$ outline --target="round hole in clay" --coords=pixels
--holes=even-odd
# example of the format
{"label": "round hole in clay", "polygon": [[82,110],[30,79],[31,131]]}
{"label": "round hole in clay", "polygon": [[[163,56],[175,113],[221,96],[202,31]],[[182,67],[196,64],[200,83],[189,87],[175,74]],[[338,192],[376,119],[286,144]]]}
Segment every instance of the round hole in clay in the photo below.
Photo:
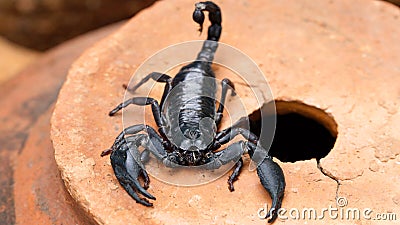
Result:
{"label": "round hole in clay", "polygon": [[[307,160],[315,158],[318,160],[328,155],[335,143],[337,136],[337,124],[331,115],[319,108],[296,101],[289,101],[275,100],[276,114],[276,128],[274,138],[269,151],[271,156],[278,158],[281,162],[294,162],[302,160]],[[261,114],[264,120],[271,116],[275,116],[271,112],[271,103],[265,103],[260,109],[255,111],[249,116],[250,122],[250,128],[252,132],[259,136],[261,129]],[[261,145],[266,146],[263,142],[263,138],[260,137]]]}

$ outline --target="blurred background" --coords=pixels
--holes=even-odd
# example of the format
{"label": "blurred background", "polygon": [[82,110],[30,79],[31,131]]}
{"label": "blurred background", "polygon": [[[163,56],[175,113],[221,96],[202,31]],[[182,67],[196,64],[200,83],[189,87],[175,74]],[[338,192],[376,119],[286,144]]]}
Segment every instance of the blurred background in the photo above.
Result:
{"label": "blurred background", "polygon": [[119,21],[127,19],[133,16],[141,10],[152,5],[156,0],[0,0],[0,83],[7,80],[25,66],[37,58],[45,51],[63,42],[76,36],[97,28]]}
{"label": "blurred background", "polygon": [[[78,35],[109,24],[132,17],[141,10],[152,5],[156,0],[0,0],[0,52],[1,56],[0,65],[0,83],[8,79],[26,65],[33,61],[43,52],[61,43]],[[400,0],[387,0],[391,3],[400,6]]]}
{"label": "blurred background", "polygon": [[[0,0],[0,53],[1,57],[0,64],[0,83],[7,80],[21,69],[34,60],[43,52],[63,42],[76,36],[97,28],[122,20],[127,19],[133,16],[141,10],[152,5],[156,0]],[[391,3],[400,6],[400,0],[386,0]]]}
{"label": "blurred background", "polygon": [[0,34],[9,40],[29,48],[41,51],[48,49],[66,40],[90,30],[121,20],[129,18],[142,9],[151,5],[155,0],[0,0]]}

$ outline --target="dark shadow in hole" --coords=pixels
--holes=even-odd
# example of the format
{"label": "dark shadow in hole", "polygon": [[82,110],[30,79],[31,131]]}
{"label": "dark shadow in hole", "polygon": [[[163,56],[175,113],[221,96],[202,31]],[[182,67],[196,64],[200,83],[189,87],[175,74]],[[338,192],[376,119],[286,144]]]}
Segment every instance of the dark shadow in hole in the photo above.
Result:
{"label": "dark shadow in hole", "polygon": [[[331,120],[330,123],[336,124],[331,116],[322,110],[312,106],[308,106],[302,103],[294,102],[294,104],[302,104],[305,110],[303,111],[316,111],[318,115],[315,119],[309,115],[305,116],[301,114],[301,110],[279,110],[278,103],[277,101],[277,111],[275,135],[270,150],[270,155],[277,158],[283,162],[294,162],[302,160],[307,160],[315,158],[319,160],[327,155],[333,147],[335,143],[337,134],[336,127],[335,130],[329,130],[323,125],[323,121],[318,121],[317,119]],[[260,112],[257,111],[250,115],[250,129],[258,136],[260,135],[261,125],[260,116]],[[269,146],[264,143],[261,137],[261,146]],[[263,118],[268,120],[270,115],[268,115]],[[324,118],[324,114],[326,114],[326,118]],[[288,102],[285,102],[286,107]]]}

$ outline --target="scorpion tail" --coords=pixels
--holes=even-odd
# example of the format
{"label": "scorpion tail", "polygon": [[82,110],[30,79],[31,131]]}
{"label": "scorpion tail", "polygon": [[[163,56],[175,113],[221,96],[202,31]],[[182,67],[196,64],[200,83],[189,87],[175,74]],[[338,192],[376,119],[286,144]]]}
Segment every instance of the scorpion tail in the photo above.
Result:
{"label": "scorpion tail", "polygon": [[213,61],[215,52],[216,52],[218,45],[218,41],[220,37],[222,29],[221,22],[222,21],[220,8],[214,3],[210,1],[200,2],[195,4],[195,9],[193,13],[193,20],[198,23],[200,27],[199,31],[202,32],[204,19],[205,17],[203,11],[208,11],[211,24],[208,29],[208,36],[206,41],[205,41],[201,50],[197,57],[196,61],[200,61],[209,63]]}
{"label": "scorpion tail", "polygon": [[200,2],[195,4],[195,10],[193,13],[193,20],[198,23],[200,27],[199,31],[202,32],[204,19],[205,17],[203,11],[208,11],[209,13],[209,19],[211,23],[211,25],[208,30],[208,35],[207,40],[218,41],[220,37],[222,28],[221,25],[221,20],[222,22],[220,8],[214,3],[210,1],[205,1],[207,2]]}

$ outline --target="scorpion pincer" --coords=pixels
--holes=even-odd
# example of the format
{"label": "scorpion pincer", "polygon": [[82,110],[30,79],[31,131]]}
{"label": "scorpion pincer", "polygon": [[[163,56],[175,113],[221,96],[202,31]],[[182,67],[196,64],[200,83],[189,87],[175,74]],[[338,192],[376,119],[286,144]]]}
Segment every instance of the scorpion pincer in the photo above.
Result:
{"label": "scorpion pincer", "polygon": [[[102,152],[101,157],[110,154],[111,164],[117,179],[121,185],[136,202],[146,206],[154,205],[147,199],[157,199],[146,190],[149,186],[149,178],[144,165],[149,158],[149,154],[153,154],[160,161],[168,167],[205,165],[208,170],[216,169],[230,162],[236,162],[233,171],[228,180],[228,187],[230,191],[234,191],[233,182],[239,177],[243,164],[242,154],[248,153],[252,157],[256,150],[268,152],[258,144],[258,137],[247,129],[241,126],[241,120],[225,130],[218,131],[224,109],[224,104],[228,90],[232,90],[230,95],[235,96],[234,84],[228,79],[223,79],[221,83],[222,89],[218,108],[215,98],[217,87],[215,76],[211,66],[221,33],[221,12],[219,7],[210,1],[196,3],[192,19],[199,24],[201,33],[205,16],[203,11],[207,11],[211,24],[208,29],[208,35],[195,61],[181,68],[174,78],[166,74],[155,72],[150,73],[134,86],[126,89],[132,93],[143,84],[151,79],[157,82],[165,83],[165,88],[160,103],[151,97],[133,97],[120,104],[108,113],[111,117],[123,108],[131,104],[142,106],[150,105],[158,130],[144,124],[139,124],[127,127],[119,134],[111,148]],[[257,172],[262,185],[272,197],[272,206],[266,217],[270,218],[268,222],[273,222],[277,217],[278,210],[281,206],[285,187],[285,182],[283,172],[279,165],[273,161],[271,156],[267,155],[258,165]],[[225,149],[219,150],[221,146],[229,142],[239,134],[246,138],[229,145]],[[138,177],[144,178],[144,185],[140,184]],[[138,151],[139,147],[144,147],[143,152]]]}

